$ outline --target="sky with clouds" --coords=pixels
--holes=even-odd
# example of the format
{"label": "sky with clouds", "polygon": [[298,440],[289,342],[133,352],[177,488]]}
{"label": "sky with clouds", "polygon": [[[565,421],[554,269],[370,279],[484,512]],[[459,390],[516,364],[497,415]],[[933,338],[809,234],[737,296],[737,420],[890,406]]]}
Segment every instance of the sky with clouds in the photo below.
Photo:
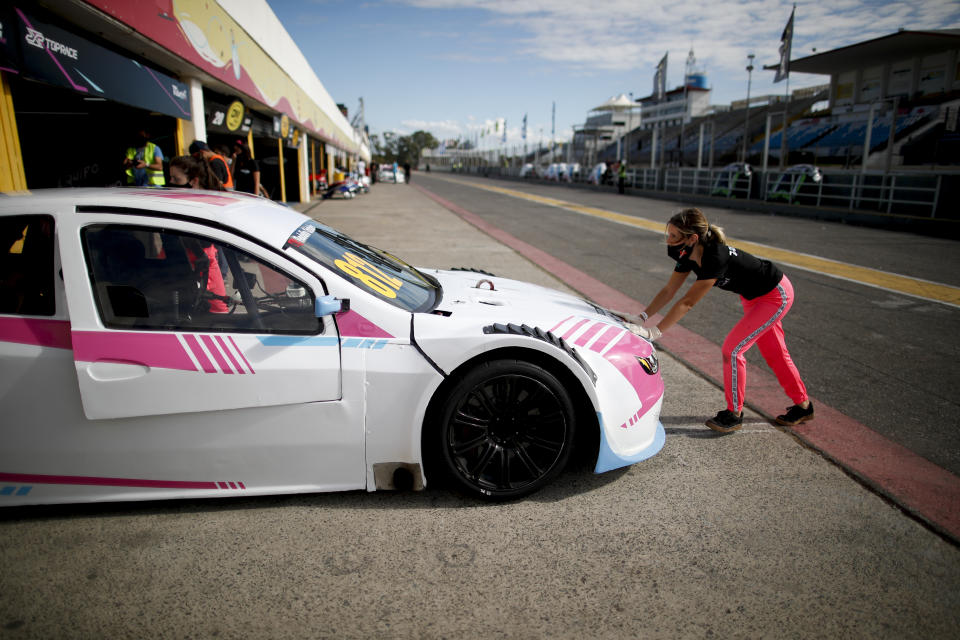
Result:
{"label": "sky with clouds", "polygon": [[[657,62],[668,53],[668,90],[681,85],[687,56],[692,47],[697,69],[706,73],[714,104],[726,104],[747,96],[747,54],[756,54],[750,95],[784,94],[785,83],[773,84],[774,73],[761,67],[778,63],[780,38],[794,3],[780,0],[674,0],[665,3],[646,0],[352,0],[267,0],[334,100],[348,106],[351,118],[363,97],[366,121],[372,133],[391,131],[404,135],[423,129],[440,138],[470,137],[499,119],[507,121],[507,145],[520,145],[523,115],[528,117],[528,143],[551,139],[569,139],[573,127],[583,123],[591,109],[619,94],[650,95]],[[960,3],[955,0],[888,1],[870,0],[833,0],[829,2],[797,1],[792,59],[894,33],[897,29],[918,30],[960,28]],[[826,83],[827,76],[791,73],[790,89]]]}

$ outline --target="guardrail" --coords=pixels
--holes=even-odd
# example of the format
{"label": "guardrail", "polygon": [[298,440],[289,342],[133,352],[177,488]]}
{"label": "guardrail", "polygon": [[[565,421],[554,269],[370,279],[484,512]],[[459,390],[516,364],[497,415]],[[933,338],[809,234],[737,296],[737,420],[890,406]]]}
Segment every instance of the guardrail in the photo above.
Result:
{"label": "guardrail", "polygon": [[[771,170],[764,172],[746,169],[739,165],[735,169],[725,168],[704,169],[684,168],[654,169],[650,168],[631,169],[626,172],[625,185],[631,189],[780,203],[868,212],[936,218],[944,197],[946,180],[944,174],[913,172],[890,173],[819,169],[820,179],[816,180],[809,175]],[[474,167],[466,170],[473,173],[519,177],[519,169],[507,167]],[[560,178],[561,183],[591,183],[589,172]],[[960,174],[952,181],[960,191]],[[606,185],[616,188],[616,176]]]}

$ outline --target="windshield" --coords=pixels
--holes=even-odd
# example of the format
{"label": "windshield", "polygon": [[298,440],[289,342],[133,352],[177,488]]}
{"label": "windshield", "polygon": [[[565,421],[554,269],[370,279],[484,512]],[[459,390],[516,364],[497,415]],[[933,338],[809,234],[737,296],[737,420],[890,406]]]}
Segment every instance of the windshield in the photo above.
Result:
{"label": "windshield", "polygon": [[412,312],[428,311],[439,301],[441,291],[439,283],[388,253],[357,241],[332,228],[312,220],[300,226],[288,240],[285,247],[291,247],[325,266],[354,284],[397,307]]}

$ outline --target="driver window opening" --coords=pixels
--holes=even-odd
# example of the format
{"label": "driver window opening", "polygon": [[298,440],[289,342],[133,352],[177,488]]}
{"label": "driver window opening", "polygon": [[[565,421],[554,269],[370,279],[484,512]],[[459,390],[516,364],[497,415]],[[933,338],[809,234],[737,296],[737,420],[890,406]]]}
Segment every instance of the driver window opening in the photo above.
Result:
{"label": "driver window opening", "polygon": [[314,294],[304,283],[242,251],[206,237],[163,229],[94,224],[83,231],[85,253],[101,319],[107,327],[158,330],[187,330],[248,332],[314,335],[323,332],[323,321],[314,316]]}
{"label": "driver window opening", "polygon": [[55,314],[54,257],[54,221],[51,216],[41,215],[8,216],[0,220],[0,313],[5,314],[51,316]]}

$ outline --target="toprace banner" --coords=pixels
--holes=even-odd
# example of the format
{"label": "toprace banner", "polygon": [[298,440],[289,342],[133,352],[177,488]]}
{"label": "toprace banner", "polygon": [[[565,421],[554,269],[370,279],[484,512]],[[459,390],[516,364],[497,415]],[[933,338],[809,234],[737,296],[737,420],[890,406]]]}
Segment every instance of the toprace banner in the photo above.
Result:
{"label": "toprace banner", "polygon": [[55,25],[40,21],[16,4],[7,4],[0,8],[0,65],[3,71],[71,89],[88,97],[106,99],[188,120],[191,115],[187,85],[174,78],[91,42]]}

